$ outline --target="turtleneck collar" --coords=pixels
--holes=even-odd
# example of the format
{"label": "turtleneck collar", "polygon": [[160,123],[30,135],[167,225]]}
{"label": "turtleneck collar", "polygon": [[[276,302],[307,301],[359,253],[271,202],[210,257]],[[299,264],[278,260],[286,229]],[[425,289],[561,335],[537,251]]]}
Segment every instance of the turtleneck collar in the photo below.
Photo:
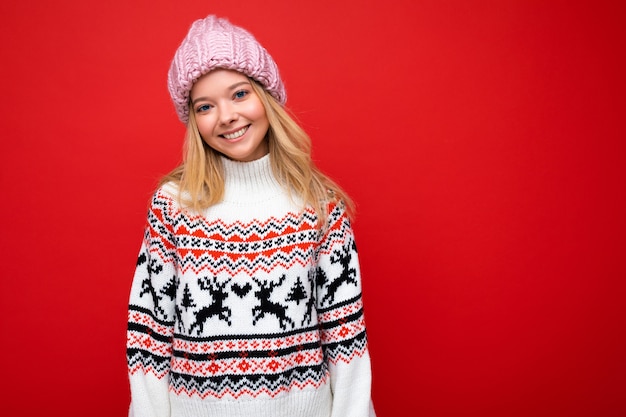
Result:
{"label": "turtleneck collar", "polygon": [[266,200],[276,195],[284,192],[281,186],[274,176],[270,164],[270,155],[268,154],[258,159],[248,162],[241,162],[222,157],[222,162],[224,170],[225,189],[224,202],[246,203]]}

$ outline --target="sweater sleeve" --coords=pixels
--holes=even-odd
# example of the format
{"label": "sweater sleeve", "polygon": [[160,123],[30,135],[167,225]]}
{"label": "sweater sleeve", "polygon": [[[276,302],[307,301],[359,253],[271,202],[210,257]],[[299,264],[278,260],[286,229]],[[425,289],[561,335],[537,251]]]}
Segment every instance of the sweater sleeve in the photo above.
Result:
{"label": "sweater sleeve", "polygon": [[171,199],[160,190],[153,197],[149,211],[143,241],[140,249],[129,298],[127,341],[127,359],[131,396],[129,417],[170,417],[170,410],[168,386],[174,327],[176,286],[178,278],[176,273],[174,235],[170,215]]}
{"label": "sweater sleeve", "polygon": [[362,302],[360,269],[353,231],[342,204],[330,205],[326,229],[318,253],[316,277],[317,285],[317,307],[319,316],[323,351],[329,368],[331,387],[333,395],[332,417],[376,417],[371,400],[371,370]]}

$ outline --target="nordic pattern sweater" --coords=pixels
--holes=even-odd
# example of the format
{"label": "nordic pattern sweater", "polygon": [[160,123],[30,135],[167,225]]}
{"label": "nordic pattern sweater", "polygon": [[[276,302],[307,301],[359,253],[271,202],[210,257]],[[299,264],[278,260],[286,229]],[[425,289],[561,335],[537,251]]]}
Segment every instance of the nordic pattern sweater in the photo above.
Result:
{"label": "nordic pattern sweater", "polygon": [[207,210],[202,216],[189,216],[176,203],[176,189],[171,183],[162,187],[153,195],[130,293],[127,340],[127,359],[131,392],[130,417],[373,417],[374,413],[370,399],[371,371],[362,306],[359,262],[352,229],[341,204],[329,204],[326,228],[320,228],[313,210],[294,203],[272,175],[268,155],[258,160],[244,163],[223,159],[226,180],[224,201]]}

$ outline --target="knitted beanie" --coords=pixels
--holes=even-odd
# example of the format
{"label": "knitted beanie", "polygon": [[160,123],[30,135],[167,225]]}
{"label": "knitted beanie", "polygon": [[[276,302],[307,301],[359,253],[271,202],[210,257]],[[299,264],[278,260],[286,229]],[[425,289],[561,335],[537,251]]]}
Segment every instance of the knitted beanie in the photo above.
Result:
{"label": "knitted beanie", "polygon": [[257,81],[275,98],[283,105],[286,100],[286,93],[276,64],[264,47],[257,42],[253,35],[241,28],[233,25],[226,19],[211,15],[203,19],[196,20],[191,26],[188,33],[176,52],[168,74],[168,88],[180,121],[186,124],[189,118],[189,96],[193,85],[200,77],[217,68],[236,70]]}

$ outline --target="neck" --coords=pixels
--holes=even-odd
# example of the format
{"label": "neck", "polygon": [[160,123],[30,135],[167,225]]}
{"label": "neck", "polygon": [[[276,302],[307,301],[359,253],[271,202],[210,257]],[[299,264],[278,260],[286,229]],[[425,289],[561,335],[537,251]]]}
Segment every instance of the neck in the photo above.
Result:
{"label": "neck", "polygon": [[261,201],[279,193],[283,190],[272,171],[270,161],[270,155],[268,154],[258,159],[248,162],[241,162],[232,160],[222,157],[222,162],[224,169],[225,190],[224,201],[248,202]]}

